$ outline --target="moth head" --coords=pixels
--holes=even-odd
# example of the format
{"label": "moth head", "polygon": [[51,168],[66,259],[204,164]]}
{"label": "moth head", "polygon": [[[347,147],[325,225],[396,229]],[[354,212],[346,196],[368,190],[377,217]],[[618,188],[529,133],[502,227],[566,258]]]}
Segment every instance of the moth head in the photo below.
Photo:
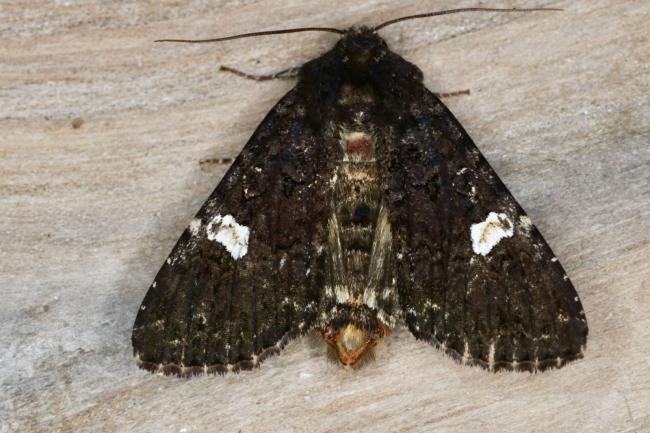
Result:
{"label": "moth head", "polygon": [[330,316],[331,317],[321,328],[321,335],[330,348],[335,352],[340,362],[344,365],[354,365],[362,359],[376,346],[389,331],[388,326],[381,322],[377,317],[376,311],[364,305],[353,305],[347,304],[337,306]]}
{"label": "moth head", "polygon": [[379,61],[388,51],[388,47],[386,43],[373,29],[366,27],[354,27],[347,30],[343,36],[336,45],[335,50],[348,65],[352,69],[364,70],[371,64]]}

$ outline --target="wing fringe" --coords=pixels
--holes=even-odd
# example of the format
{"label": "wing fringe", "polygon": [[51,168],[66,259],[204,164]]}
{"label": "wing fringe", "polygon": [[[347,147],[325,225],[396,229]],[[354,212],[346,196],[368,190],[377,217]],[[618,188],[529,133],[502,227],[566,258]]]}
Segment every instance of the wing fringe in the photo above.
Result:
{"label": "wing fringe", "polygon": [[586,347],[586,343],[581,346],[580,352],[557,357],[553,358],[537,359],[533,361],[493,361],[485,360],[468,356],[451,347],[446,346],[445,342],[441,342],[434,338],[429,338],[424,334],[411,330],[416,339],[424,341],[430,344],[437,349],[441,350],[445,354],[460,364],[466,366],[475,366],[495,373],[501,371],[510,371],[519,372],[540,373],[547,370],[558,369],[569,363],[583,358]]}
{"label": "wing fringe", "polygon": [[167,376],[175,376],[183,378],[189,378],[199,376],[203,376],[218,375],[222,376],[228,373],[238,373],[242,371],[247,371],[259,368],[261,363],[271,356],[279,355],[289,342],[302,333],[295,331],[288,331],[275,345],[263,349],[257,353],[252,354],[250,359],[242,360],[232,364],[224,364],[220,363],[200,366],[196,365],[192,366],[174,363],[158,363],[141,360],[141,352],[134,350],[134,358],[139,368],[157,374],[161,374]]}

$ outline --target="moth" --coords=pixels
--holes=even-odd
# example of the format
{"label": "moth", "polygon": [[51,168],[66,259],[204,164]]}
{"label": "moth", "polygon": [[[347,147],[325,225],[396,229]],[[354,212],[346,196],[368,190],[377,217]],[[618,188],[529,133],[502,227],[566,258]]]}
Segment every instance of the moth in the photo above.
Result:
{"label": "moth", "polygon": [[266,116],[220,182],[183,233],[151,285],[138,312],[131,337],[138,366],[151,371],[182,376],[250,370],[277,353],[293,338],[317,329],[342,365],[356,365],[395,327],[404,323],[416,338],[430,343],[461,363],[491,370],[539,371],[559,367],[583,355],[588,329],[581,301],[561,265],[537,229],[450,111],[424,86],[422,70],[391,51],[377,30],[402,20],[467,10],[463,9],[398,18],[372,28],[356,27],[345,30],[315,28],[262,32],[243,36],[300,31],[323,30],[342,34],[333,49],[300,67],[297,83]]}

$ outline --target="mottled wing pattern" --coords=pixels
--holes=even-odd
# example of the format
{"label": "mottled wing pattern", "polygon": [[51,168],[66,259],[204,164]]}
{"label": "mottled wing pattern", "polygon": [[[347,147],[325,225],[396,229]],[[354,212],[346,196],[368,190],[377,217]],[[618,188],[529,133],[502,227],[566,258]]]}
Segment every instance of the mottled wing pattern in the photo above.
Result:
{"label": "mottled wing pattern", "polygon": [[[181,237],[147,293],[136,318],[132,338],[134,352],[142,368],[167,374],[190,375],[205,372],[210,373],[252,368],[270,354],[278,352],[290,337],[307,331],[316,319],[323,285],[325,256],[322,252],[327,221],[330,214],[331,190],[328,183],[332,170],[325,155],[332,150],[318,138],[301,114],[305,111],[295,90],[287,94],[265,118],[230,169]],[[229,238],[219,238],[215,228],[227,221],[239,228],[239,235],[249,234],[248,244],[237,238],[237,231]],[[225,248],[230,241],[232,252]]]}
{"label": "mottled wing pattern", "polygon": [[435,96],[424,90],[424,95],[409,108],[410,120],[387,128],[388,146],[383,162],[396,255],[399,300],[409,329],[417,338],[429,341],[463,363],[481,366],[491,370],[507,369],[535,371],[560,366],[581,356],[588,332],[583,308],[576,292],[560,264],[543,238],[454,117]]}

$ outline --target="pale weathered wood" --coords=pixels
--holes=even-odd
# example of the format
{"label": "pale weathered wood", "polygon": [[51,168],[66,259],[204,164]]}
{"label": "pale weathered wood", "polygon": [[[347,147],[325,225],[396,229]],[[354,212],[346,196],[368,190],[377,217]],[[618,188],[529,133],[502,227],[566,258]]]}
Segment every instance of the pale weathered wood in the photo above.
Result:
{"label": "pale weathered wood", "polygon": [[[378,349],[376,361],[354,372],[328,362],[318,337],[297,340],[279,357],[268,360],[261,369],[236,376],[184,380],[154,376],[137,369],[131,358],[130,333],[135,314],[145,290],[187,222],[222,176],[226,166],[199,166],[199,159],[234,157],[274,102],[293,85],[285,81],[256,83],[216,71],[221,63],[255,73],[269,73],[304,62],[329,48],[337,38],[331,34],[299,34],[235,41],[218,45],[189,46],[152,44],[159,37],[204,37],[288,26],[374,24],[391,17],[433,9],[474,5],[472,1],[345,1],[263,0],[205,2],[113,2],[75,1],[35,2],[5,0],[0,7],[0,266],[0,431],[149,432],[373,431],[608,432],[650,431],[650,51],[647,1],[494,1],[490,6],[562,6],[566,12],[520,15],[471,14],[402,23],[383,32],[393,49],[421,67],[431,90],[448,91],[469,88],[472,95],[448,99],[447,103],[536,222],[573,279],[585,306],[591,333],[585,359],[559,370],[536,375],[508,373],[492,374],[459,365],[399,329]],[[80,128],[71,127],[76,117],[84,120]]]}

